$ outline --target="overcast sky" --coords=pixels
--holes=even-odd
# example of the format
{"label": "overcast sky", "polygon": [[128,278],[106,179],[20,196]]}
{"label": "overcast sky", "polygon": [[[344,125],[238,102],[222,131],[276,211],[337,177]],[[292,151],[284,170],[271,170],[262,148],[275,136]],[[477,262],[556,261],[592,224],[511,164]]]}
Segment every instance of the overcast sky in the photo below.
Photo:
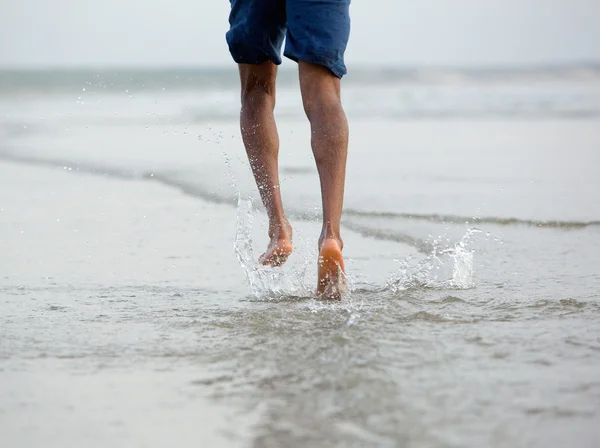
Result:
{"label": "overcast sky", "polygon": [[[433,65],[530,64],[600,60],[600,0],[354,0],[351,7],[352,31],[347,56],[347,64]],[[231,63],[224,37],[228,24],[229,1],[225,0],[0,0],[0,66],[189,66],[220,66]]]}

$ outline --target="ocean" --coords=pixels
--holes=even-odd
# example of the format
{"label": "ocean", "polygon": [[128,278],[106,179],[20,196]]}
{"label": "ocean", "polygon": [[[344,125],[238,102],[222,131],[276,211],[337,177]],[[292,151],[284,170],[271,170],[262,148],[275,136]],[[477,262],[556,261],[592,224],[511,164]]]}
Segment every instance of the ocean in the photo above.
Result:
{"label": "ocean", "polygon": [[246,159],[238,128],[239,89],[236,69],[113,69],[0,71],[0,445],[5,446],[229,446],[526,447],[599,446],[600,431],[600,66],[592,65],[520,68],[356,68],[342,82],[342,99],[351,126],[343,228],[350,292],[339,304],[315,300],[317,241],[320,230],[320,191],[295,71],[285,67],[279,75],[276,114],[281,144],[280,167],[284,205],[295,229],[295,252],[283,269],[261,268],[256,262],[267,241],[266,219]]}

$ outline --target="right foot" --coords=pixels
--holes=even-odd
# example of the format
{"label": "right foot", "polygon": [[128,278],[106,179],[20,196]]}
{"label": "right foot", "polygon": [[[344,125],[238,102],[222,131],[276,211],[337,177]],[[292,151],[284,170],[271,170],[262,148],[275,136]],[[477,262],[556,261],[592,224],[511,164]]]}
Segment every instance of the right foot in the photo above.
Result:
{"label": "right foot", "polygon": [[340,300],[343,293],[346,289],[346,279],[344,263],[342,255],[342,246],[336,239],[328,238],[324,240],[320,250],[318,262],[318,276],[317,295],[325,299],[336,300]]}
{"label": "right foot", "polygon": [[289,221],[285,220],[283,225],[275,226],[269,231],[270,238],[270,242],[266,251],[259,259],[260,263],[267,266],[277,267],[284,264],[293,250],[292,243],[292,228]]}

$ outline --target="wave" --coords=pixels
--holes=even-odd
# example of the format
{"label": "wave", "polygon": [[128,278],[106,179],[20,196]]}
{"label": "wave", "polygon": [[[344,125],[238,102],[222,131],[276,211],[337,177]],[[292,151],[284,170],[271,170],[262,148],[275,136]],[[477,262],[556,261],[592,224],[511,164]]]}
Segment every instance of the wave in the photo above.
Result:
{"label": "wave", "polygon": [[[367,238],[389,241],[405,244],[414,248],[422,254],[443,254],[444,250],[429,242],[396,230],[392,231],[382,229],[376,225],[370,225],[353,221],[351,217],[385,218],[428,221],[441,224],[463,224],[468,223],[472,225],[484,223],[505,226],[518,225],[541,228],[566,229],[579,229],[592,226],[600,226],[600,221],[587,221],[583,222],[565,221],[543,221],[512,218],[490,217],[467,217],[455,215],[433,214],[420,214],[389,212],[365,211],[353,209],[345,209],[342,223],[343,227]],[[45,167],[58,168],[65,170],[136,181],[142,180],[156,182],[168,187],[177,189],[187,195],[213,203],[239,207],[238,199],[233,191],[231,195],[219,194],[200,184],[198,180],[199,176],[195,176],[193,182],[183,180],[180,172],[152,172],[129,169],[121,169],[111,166],[69,161],[62,159],[47,159],[31,157],[4,152],[0,154],[0,160]],[[312,221],[320,219],[320,213],[308,213],[302,210],[289,209],[288,215],[291,219],[306,221]],[[256,209],[261,209],[260,204]]]}
{"label": "wave", "polygon": [[392,232],[369,226],[351,222],[347,220],[343,220],[342,226],[365,237],[380,240],[396,242],[406,244],[417,249],[420,253],[428,253],[434,251],[434,246],[426,241],[404,234],[396,232]]}
{"label": "wave", "polygon": [[[46,70],[34,69],[8,69],[0,70],[0,92],[13,93],[52,93],[81,91],[82,88],[99,92],[121,91],[127,89],[150,91],[169,89],[204,91],[219,88],[239,87],[239,79],[236,68],[232,65],[227,67],[201,68],[181,67],[177,68],[155,69],[116,68],[106,69],[93,68],[83,69],[50,69]],[[345,84],[425,84],[454,85],[480,83],[577,82],[600,82],[600,63],[588,63],[522,67],[515,66],[494,67],[353,67],[345,80]],[[293,69],[281,69],[278,78],[278,83],[283,86],[297,86],[297,71]]]}
{"label": "wave", "polygon": [[8,152],[0,152],[0,160],[28,165],[52,168],[61,168],[68,171],[73,171],[92,174],[100,176],[108,176],[128,180],[136,180],[144,178],[145,174],[132,169],[120,169],[109,165],[91,164],[84,162],[74,162],[69,160],[56,158],[49,159],[24,156]]}
{"label": "wave", "polygon": [[402,219],[426,221],[443,224],[463,224],[467,223],[474,224],[489,224],[503,226],[524,226],[542,228],[567,229],[578,229],[596,226],[600,226],[600,220],[580,221],[544,220],[523,219],[511,217],[507,218],[501,217],[470,217],[447,214],[422,214],[391,212],[363,211],[352,209],[347,209],[343,211],[347,216]]}
{"label": "wave", "polygon": [[235,205],[235,200],[233,196],[229,197],[224,197],[205,189],[200,185],[175,179],[175,175],[171,175],[167,172],[161,173],[157,172],[141,171],[133,169],[122,169],[107,165],[96,164],[92,164],[85,162],[75,162],[63,159],[47,159],[30,157],[8,153],[0,153],[0,160],[38,166],[54,168],[61,168],[65,170],[91,174],[101,176],[107,176],[125,180],[140,180],[153,181],[169,187],[176,188],[185,194],[217,204],[222,204]]}
{"label": "wave", "polygon": [[[233,191],[231,195],[222,195],[211,192],[209,188],[204,187],[196,180],[201,176],[196,176],[193,183],[182,180],[178,173],[166,172],[147,172],[130,169],[120,169],[110,166],[71,161],[63,159],[47,159],[31,157],[4,152],[0,152],[0,160],[2,160],[29,165],[53,168],[61,168],[65,170],[102,176],[108,176],[125,180],[139,180],[156,182],[168,187],[175,188],[187,195],[213,203],[239,207],[238,200]],[[397,232],[387,232],[376,228],[354,223],[344,220],[342,224],[344,228],[354,231],[365,237],[407,244],[422,253],[430,253],[434,247],[425,241]],[[309,212],[290,208],[287,215],[292,219],[302,221],[312,221],[320,219],[321,213]],[[253,209],[262,210],[262,204],[257,204]]]}
{"label": "wave", "polygon": [[[551,119],[572,120],[595,119],[600,118],[600,106],[593,110],[556,111],[551,108],[536,110],[518,110],[510,107],[505,110],[484,109],[476,111],[455,109],[434,111],[411,111],[399,112],[392,110],[379,108],[374,110],[347,105],[345,108],[348,115],[353,119],[369,120],[422,121],[434,120],[439,121],[447,121],[467,119],[480,120],[504,119],[517,120],[521,119],[534,120]],[[208,110],[196,113],[189,117],[187,116],[178,117],[181,123],[193,123],[197,124],[221,122],[231,122],[239,117],[239,111],[217,112]],[[280,119],[299,120],[305,120],[299,107],[297,110],[285,111],[278,111],[276,116]]]}

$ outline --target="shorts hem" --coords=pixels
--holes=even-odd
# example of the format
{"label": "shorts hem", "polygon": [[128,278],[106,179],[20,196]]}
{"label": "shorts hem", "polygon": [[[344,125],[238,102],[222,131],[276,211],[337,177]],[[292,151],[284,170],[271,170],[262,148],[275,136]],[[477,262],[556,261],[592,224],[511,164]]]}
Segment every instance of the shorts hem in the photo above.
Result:
{"label": "shorts hem", "polygon": [[230,30],[226,35],[226,40],[228,45],[229,53],[236,64],[248,64],[257,65],[265,62],[270,61],[276,65],[280,65],[282,62],[280,55],[270,53],[258,47],[250,49],[248,46],[238,44],[249,39],[247,36],[234,35]]}
{"label": "shorts hem", "polygon": [[254,58],[250,59],[241,57],[237,57],[230,53],[234,62],[238,64],[259,65],[267,61],[271,62],[275,65],[281,65],[282,61],[280,60],[275,60],[265,55],[265,58]]}
{"label": "shorts hem", "polygon": [[312,54],[310,55],[293,53],[289,52],[284,52],[284,56],[296,62],[301,61],[323,66],[330,70],[335,76],[341,79],[343,76],[347,74],[347,70],[345,64],[342,62],[336,62],[332,63],[331,59],[326,57],[321,56]]}

